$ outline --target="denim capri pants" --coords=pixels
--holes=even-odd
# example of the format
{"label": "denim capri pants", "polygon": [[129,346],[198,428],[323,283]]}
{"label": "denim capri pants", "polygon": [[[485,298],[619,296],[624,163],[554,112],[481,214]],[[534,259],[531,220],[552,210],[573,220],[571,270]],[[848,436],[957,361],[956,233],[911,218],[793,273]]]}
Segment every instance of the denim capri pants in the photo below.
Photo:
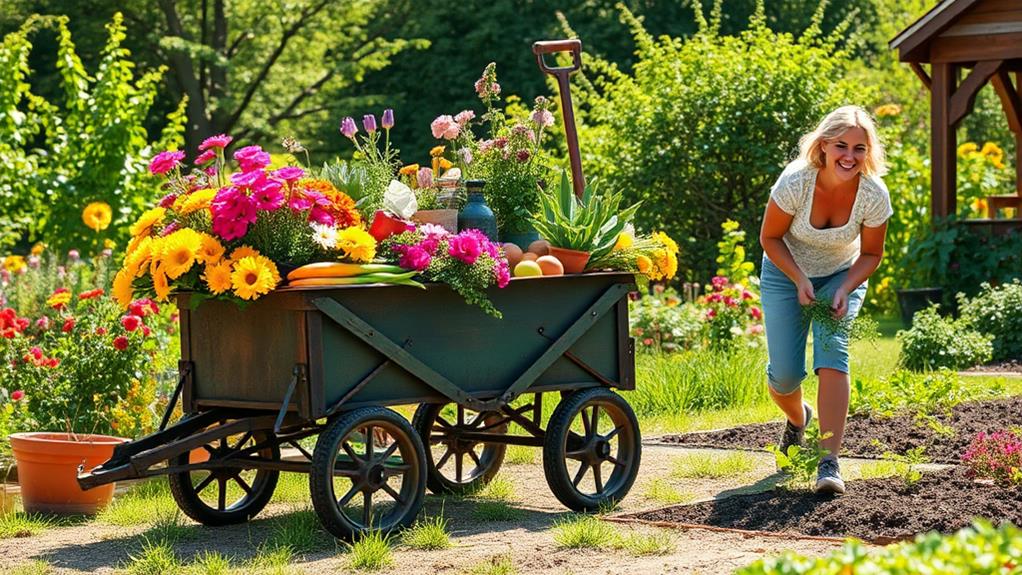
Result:
{"label": "denim capri pants", "polygon": [[[768,384],[777,394],[786,395],[798,389],[806,375],[805,366],[806,346],[810,322],[803,314],[798,298],[796,285],[774,264],[764,256],[760,281],[761,299],[769,358],[767,369]],[[848,340],[846,335],[832,332],[813,321],[813,369],[816,374],[820,368],[828,368],[849,374]],[[810,278],[817,299],[830,298],[846,278],[849,269],[844,269],[827,276]],[[848,295],[847,319],[852,319],[857,315],[863,303],[867,288],[866,281]]]}

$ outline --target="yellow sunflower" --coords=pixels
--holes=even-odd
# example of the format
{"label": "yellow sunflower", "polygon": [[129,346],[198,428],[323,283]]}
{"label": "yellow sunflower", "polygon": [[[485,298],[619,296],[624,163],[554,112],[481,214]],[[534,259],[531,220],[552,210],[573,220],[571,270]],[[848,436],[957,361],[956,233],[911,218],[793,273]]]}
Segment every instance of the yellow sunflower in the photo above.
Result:
{"label": "yellow sunflower", "polygon": [[[154,243],[153,238],[146,236],[140,239],[137,244],[124,258],[124,268],[130,270],[132,276],[141,276],[149,266],[152,256],[152,250]],[[132,242],[136,243],[134,239]]]}
{"label": "yellow sunflower", "polygon": [[634,237],[629,233],[625,232],[621,232],[618,236],[615,244],[613,248],[614,251],[618,251],[627,249],[632,247],[634,243]]}
{"label": "yellow sunflower", "polygon": [[202,233],[200,236],[200,247],[197,256],[198,260],[208,265],[219,261],[223,256],[225,249],[221,243],[214,237],[208,234]]}
{"label": "yellow sunflower", "polygon": [[127,308],[133,298],[133,282],[135,275],[133,271],[127,268],[123,268],[117,272],[113,281],[112,293],[115,299],[122,308]]}
{"label": "yellow sunflower", "polygon": [[174,210],[181,215],[187,215],[209,207],[217,193],[217,189],[202,189],[180,197],[175,201]]}
{"label": "yellow sunflower", "polygon": [[250,256],[242,258],[235,263],[231,278],[235,295],[244,299],[253,300],[272,290],[275,286],[271,269],[273,265],[269,260],[261,256]]}
{"label": "yellow sunflower", "polygon": [[419,164],[411,164],[401,168],[398,173],[401,175],[412,176],[416,175],[419,170]]}
{"label": "yellow sunflower", "polygon": [[9,255],[3,261],[3,266],[9,273],[15,273],[26,267],[27,265],[24,257],[19,255]]}
{"label": "yellow sunflower", "polygon": [[201,238],[199,233],[189,228],[184,228],[176,231],[164,238],[160,261],[169,279],[176,279],[190,270],[194,263],[201,246]]}
{"label": "yellow sunflower", "polygon": [[134,237],[151,235],[153,227],[162,223],[166,213],[165,209],[161,207],[156,207],[144,212],[134,224],[129,229],[130,234]]}
{"label": "yellow sunflower", "polygon": [[220,262],[206,265],[204,273],[202,277],[210,291],[214,294],[219,295],[232,288],[232,273],[230,261],[222,261]]}
{"label": "yellow sunflower", "polygon": [[37,256],[41,255],[44,250],[45,250],[46,244],[42,242],[38,242],[32,246],[30,254]]}
{"label": "yellow sunflower", "polygon": [[357,263],[367,263],[372,261],[376,253],[376,240],[367,232],[359,227],[352,226],[344,229],[338,233],[337,244],[338,248],[342,253],[345,258]]}
{"label": "yellow sunflower", "polygon": [[644,255],[639,255],[637,258],[637,266],[639,271],[644,274],[648,274],[652,269],[653,265],[652,260],[648,257]]}
{"label": "yellow sunflower", "polygon": [[112,211],[109,205],[104,202],[92,202],[87,205],[82,213],[82,219],[85,225],[97,232],[104,230],[110,225],[112,218]]}
{"label": "yellow sunflower", "polygon": [[167,301],[170,294],[170,288],[167,276],[162,265],[158,265],[152,273],[153,287],[158,301]]}
{"label": "yellow sunflower", "polygon": [[229,258],[232,262],[236,262],[245,257],[255,257],[260,255],[258,251],[248,246],[240,246],[232,251]]}

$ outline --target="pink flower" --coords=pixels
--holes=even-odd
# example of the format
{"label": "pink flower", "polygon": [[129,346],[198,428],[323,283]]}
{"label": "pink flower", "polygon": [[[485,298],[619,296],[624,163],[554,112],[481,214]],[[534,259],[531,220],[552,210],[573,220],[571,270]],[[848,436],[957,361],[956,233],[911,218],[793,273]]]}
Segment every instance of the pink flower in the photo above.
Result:
{"label": "pink flower", "polygon": [[429,252],[418,245],[401,246],[401,256],[399,260],[399,266],[406,269],[410,269],[418,271],[422,271],[427,269],[433,258]]}
{"label": "pink flower", "polygon": [[233,139],[232,137],[224,134],[220,134],[205,139],[199,146],[199,151],[205,151],[213,148],[222,149],[231,143]]}
{"label": "pink flower", "polygon": [[428,188],[433,186],[433,176],[432,169],[427,167],[421,167],[416,174],[417,184],[418,188]]}
{"label": "pink flower", "polygon": [[358,130],[354,120],[352,117],[345,117],[342,121],[340,128],[340,132],[347,138],[352,139]]}
{"label": "pink flower", "polygon": [[293,194],[289,202],[290,209],[294,211],[304,211],[313,207],[319,200],[324,199],[324,196],[320,193],[309,190],[305,190],[298,193]]}
{"label": "pink flower", "polygon": [[312,208],[309,212],[308,219],[309,222],[314,222],[323,225],[331,226],[335,225],[335,221],[333,215],[321,206],[317,205]]}
{"label": "pink flower", "polygon": [[101,327],[97,327],[95,331],[96,335],[100,335],[101,336],[106,334],[107,332],[106,328],[99,326]]}
{"label": "pink flower", "polygon": [[463,127],[472,120],[476,117],[474,111],[470,110],[464,110],[458,113],[454,118],[459,126]]}
{"label": "pink flower", "polygon": [[216,151],[212,149],[207,149],[194,159],[194,165],[199,165],[207,163],[216,159],[217,155]]}
{"label": "pink flower", "polygon": [[[80,252],[75,249],[71,249],[68,253],[68,260],[73,263],[80,261]],[[65,288],[64,291],[68,291]],[[54,293],[59,293],[58,291]]]}
{"label": "pink flower", "polygon": [[35,360],[41,360],[43,357],[42,349],[37,346],[34,346],[28,351]]}
{"label": "pink flower", "polygon": [[448,240],[448,251],[449,255],[465,263],[470,265],[474,264],[482,252],[483,249],[477,237],[473,235],[462,232]]}
{"label": "pink flower", "polygon": [[270,174],[275,177],[288,182],[300,179],[305,176],[305,172],[302,168],[294,166],[287,166],[274,171]]}
{"label": "pink flower", "polygon": [[118,336],[113,339],[113,346],[118,350],[122,351],[128,348],[129,342],[128,338],[124,336]]}
{"label": "pink flower", "polygon": [[271,163],[270,155],[257,145],[240,148],[234,152],[233,157],[239,164],[240,169],[245,172],[256,170],[261,170]]}
{"label": "pink flower", "polygon": [[509,264],[507,260],[503,258],[498,260],[495,268],[495,272],[498,288],[505,288],[509,283],[511,277]]}
{"label": "pink flower", "polygon": [[643,344],[647,346],[651,346],[653,343],[653,339],[649,338],[645,338],[644,340],[643,338]]}
{"label": "pink flower", "polygon": [[283,194],[280,190],[281,186],[279,182],[271,182],[276,184],[276,187],[270,186],[264,186],[255,191],[252,196],[255,205],[258,210],[269,211],[273,211],[279,208],[284,204],[285,198]]}
{"label": "pink flower", "polygon": [[753,294],[747,290],[743,290],[742,295],[742,299],[745,300],[750,300],[755,298],[754,294]]}
{"label": "pink flower", "polygon": [[138,329],[142,324],[142,318],[138,316],[134,315],[126,315],[121,318],[121,323],[125,330],[129,332],[132,332]]}
{"label": "pink flower", "polygon": [[178,151],[165,151],[156,155],[151,161],[149,165],[150,172],[156,175],[164,174],[172,170],[177,167],[185,156],[184,152]]}
{"label": "pink flower", "polygon": [[159,309],[156,303],[149,298],[141,298],[133,301],[129,306],[129,310],[131,314],[140,317],[145,317],[148,315],[158,313]]}
{"label": "pink flower", "polygon": [[438,139],[442,138],[449,140],[453,140],[459,136],[461,127],[451,115],[441,115],[434,120],[431,124],[431,130],[434,137]]}
{"label": "pink flower", "polygon": [[180,228],[180,222],[174,221],[163,227],[158,236],[164,237],[169,235]]}
{"label": "pink flower", "polygon": [[48,316],[43,316],[36,320],[36,327],[39,329],[44,331],[49,329],[50,325],[50,320]]}
{"label": "pink flower", "polygon": [[160,199],[159,206],[165,209],[170,209],[178,198],[177,194],[169,193]]}
{"label": "pink flower", "polygon": [[716,317],[717,313],[715,309],[708,309],[706,312],[705,317],[707,320],[711,320]]}
{"label": "pink flower", "polygon": [[70,333],[73,329],[76,324],[75,318],[69,318],[65,320],[65,321],[61,329],[63,333]]}
{"label": "pink flower", "polygon": [[730,296],[726,296],[724,299],[724,304],[729,307],[736,307],[738,303],[734,298]]}
{"label": "pink flower", "polygon": [[749,310],[751,316],[756,320],[761,320],[762,316],[762,311],[758,307],[752,306]]}
{"label": "pink flower", "polygon": [[530,151],[523,149],[516,152],[516,158],[519,163],[524,163],[528,161],[530,157]]}
{"label": "pink flower", "polygon": [[727,277],[719,276],[714,276],[711,280],[712,288],[713,286],[714,291],[722,291],[726,287],[729,282]]}
{"label": "pink flower", "polygon": [[10,396],[12,401],[19,401],[24,398],[25,394],[24,391],[19,389],[12,392]]}
{"label": "pink flower", "polygon": [[531,117],[532,121],[538,126],[543,128],[552,126],[554,123],[554,116],[550,111],[543,109],[537,109],[532,112]]}
{"label": "pink flower", "polygon": [[265,173],[260,169],[250,171],[233,173],[230,177],[230,181],[236,186],[250,188],[257,186],[266,179]]}

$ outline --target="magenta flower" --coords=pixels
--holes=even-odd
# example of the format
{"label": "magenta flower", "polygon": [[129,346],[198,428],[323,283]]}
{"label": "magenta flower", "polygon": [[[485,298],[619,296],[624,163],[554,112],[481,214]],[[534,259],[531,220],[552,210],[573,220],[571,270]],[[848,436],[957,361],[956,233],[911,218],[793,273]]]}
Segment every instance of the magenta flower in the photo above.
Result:
{"label": "magenta flower", "polygon": [[516,158],[519,163],[525,163],[529,160],[530,156],[530,151],[523,149],[516,152]]}
{"label": "magenta flower", "polygon": [[288,182],[300,179],[305,176],[305,172],[302,168],[294,166],[286,166],[270,173],[275,177]]}
{"label": "magenta flower", "polygon": [[170,223],[163,227],[159,234],[160,237],[165,237],[176,231],[180,228],[180,224],[175,221]]}
{"label": "magenta flower", "polygon": [[454,118],[454,119],[459,125],[463,127],[475,118],[475,112],[471,110],[464,110],[458,113]]}
{"label": "magenta flower", "polygon": [[224,134],[220,134],[205,139],[199,146],[199,151],[206,151],[212,149],[223,149],[232,142],[233,138],[230,136]]}
{"label": "magenta flower", "polygon": [[452,116],[448,115],[441,115],[434,120],[431,124],[431,130],[434,137],[438,139],[442,139],[452,140],[456,139],[460,133],[461,126],[456,122]]}
{"label": "magenta flower", "polygon": [[476,236],[463,232],[448,239],[448,251],[449,255],[465,263],[470,265],[474,264],[482,252],[482,246]]}
{"label": "magenta flower", "polygon": [[325,199],[322,194],[309,190],[305,190],[295,194],[290,198],[289,207],[294,211],[303,211],[311,208],[321,200]]}
{"label": "magenta flower", "polygon": [[73,263],[80,261],[80,253],[77,249],[72,249],[68,251],[68,260]]}
{"label": "magenta flower", "polygon": [[433,176],[432,169],[427,167],[423,167],[418,170],[416,177],[418,188],[428,188],[433,186]]}
{"label": "magenta flower", "polygon": [[230,179],[231,183],[238,187],[252,188],[256,187],[266,180],[266,174],[260,169],[250,171],[238,172],[231,174]]}
{"label": "magenta flower", "polygon": [[712,288],[713,286],[714,291],[721,291],[727,286],[729,282],[727,277],[719,276],[714,276],[711,280]]}
{"label": "magenta flower", "polygon": [[184,152],[178,151],[165,151],[156,155],[151,161],[149,165],[150,172],[156,175],[166,174],[178,166],[185,156]]}
{"label": "magenta flower", "polygon": [[394,114],[393,109],[385,109],[382,116],[382,121],[381,123],[383,128],[388,130],[394,126]]}
{"label": "magenta flower", "polygon": [[199,165],[207,163],[216,159],[217,155],[215,150],[210,149],[203,152],[195,158],[194,163],[195,165]]}
{"label": "magenta flower", "polygon": [[36,327],[39,329],[44,331],[49,329],[50,325],[50,320],[48,316],[43,316],[36,320]]}
{"label": "magenta flower", "polygon": [[510,280],[511,275],[508,260],[502,258],[497,261],[495,268],[495,272],[498,288],[503,288],[507,286]]}
{"label": "magenta flower", "polygon": [[340,128],[340,132],[346,137],[350,139],[354,137],[358,130],[354,120],[352,117],[345,117],[342,121]]}
{"label": "magenta flower", "polygon": [[279,182],[268,181],[276,184],[276,186],[268,185],[263,186],[253,192],[252,198],[258,210],[267,211],[273,211],[281,207],[284,203],[285,199],[283,193],[280,192],[281,186]]}
{"label": "magenta flower", "polygon": [[322,207],[316,204],[309,212],[308,221],[328,226],[335,226],[335,220],[332,214]]}
{"label": "magenta flower", "polygon": [[410,269],[418,271],[422,271],[429,267],[432,260],[430,252],[417,245],[411,246],[401,246],[401,256],[399,260],[399,266],[406,269]]}
{"label": "magenta flower", "polygon": [[367,114],[363,116],[363,126],[366,131],[371,134],[377,132],[377,124],[375,116],[371,114]]}
{"label": "magenta flower", "polygon": [[244,172],[262,169],[269,165],[271,161],[270,155],[257,145],[245,147],[235,151],[233,155],[234,159],[238,161],[240,169]]}
{"label": "magenta flower", "polygon": [[538,126],[543,128],[552,126],[554,123],[554,116],[550,111],[543,109],[537,109],[532,112],[531,117],[532,121]]}

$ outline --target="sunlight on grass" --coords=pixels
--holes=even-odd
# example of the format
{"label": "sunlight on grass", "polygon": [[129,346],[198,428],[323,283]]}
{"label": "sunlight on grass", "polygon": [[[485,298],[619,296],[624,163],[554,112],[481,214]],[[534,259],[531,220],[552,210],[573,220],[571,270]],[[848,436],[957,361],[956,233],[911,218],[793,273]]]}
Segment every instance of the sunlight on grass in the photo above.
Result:
{"label": "sunlight on grass", "polygon": [[231,559],[224,555],[216,551],[205,550],[194,558],[186,572],[190,575],[228,575],[231,571]]}
{"label": "sunlight on grass", "polygon": [[491,558],[485,562],[474,566],[467,571],[467,575],[514,575],[518,572],[514,565],[512,555],[499,555]]}
{"label": "sunlight on grass", "polygon": [[310,499],[309,482],[308,475],[303,473],[281,472],[271,501],[278,503],[294,503],[303,504],[308,503]]}
{"label": "sunlight on grass", "polygon": [[0,516],[0,539],[28,537],[36,535],[49,528],[55,526],[55,522],[49,518],[39,515],[18,512]]}
{"label": "sunlight on grass", "polygon": [[643,494],[645,498],[664,503],[674,505],[687,503],[695,500],[697,496],[693,493],[681,491],[672,485],[665,479],[661,478],[657,478],[650,482],[646,488]]}
{"label": "sunlight on grass", "polygon": [[609,523],[599,520],[596,516],[584,515],[572,515],[557,521],[553,528],[555,541],[559,547],[570,549],[604,549],[614,546],[619,539],[615,527]]}
{"label": "sunlight on grass", "polygon": [[537,456],[539,451],[536,447],[532,447],[519,445],[508,445],[503,463],[511,465],[518,465],[533,464],[537,462]]}
{"label": "sunlight on grass", "polygon": [[54,571],[52,566],[48,563],[44,561],[37,560],[30,563],[16,566],[7,571],[7,575],[51,575]]}
{"label": "sunlight on grass", "polygon": [[452,544],[450,538],[447,519],[441,516],[420,519],[402,533],[401,540],[404,545],[411,548],[421,550],[438,550],[450,548]]}
{"label": "sunlight on grass", "polygon": [[135,554],[130,554],[128,562],[124,567],[124,571],[129,575],[164,575],[183,571],[183,565],[174,553],[173,544],[167,541],[158,541],[144,540],[141,551]]}
{"label": "sunlight on grass", "polygon": [[311,508],[306,507],[302,508],[296,508],[290,513],[273,518],[273,530],[269,538],[264,542],[264,546],[268,549],[288,548],[293,553],[299,553],[311,551],[329,545],[331,540],[327,537],[317,516]]}
{"label": "sunlight on grass", "polygon": [[271,547],[264,544],[259,547],[256,554],[249,562],[247,571],[256,571],[266,573],[287,573],[291,564],[294,560],[294,550],[287,546]]}
{"label": "sunlight on grass", "polygon": [[874,479],[901,476],[907,467],[905,464],[892,461],[875,461],[865,463],[855,466],[849,466],[846,474],[848,480],[857,479]]}
{"label": "sunlight on grass", "polygon": [[365,571],[374,571],[382,569],[393,564],[391,537],[385,536],[378,530],[374,530],[356,538],[354,542],[346,545],[348,549],[348,564],[350,568]]}
{"label": "sunlight on grass", "polygon": [[664,530],[658,530],[650,533],[632,533],[622,536],[614,546],[627,552],[631,555],[637,557],[666,555],[672,553],[676,547],[673,538],[670,533]]}
{"label": "sunlight on grass", "polygon": [[694,453],[676,457],[672,460],[672,467],[671,476],[681,478],[715,478],[738,477],[747,474],[756,468],[756,460],[751,454],[743,452],[732,452],[727,454],[711,453]]}
{"label": "sunlight on grass", "polygon": [[175,515],[178,511],[178,507],[171,494],[167,480],[161,476],[161,478],[144,481],[133,486],[122,495],[116,497],[111,504],[97,516],[97,521],[111,525],[124,526],[149,525],[154,524],[162,518]]}
{"label": "sunlight on grass", "polygon": [[472,511],[472,518],[481,521],[512,521],[521,517],[522,511],[511,505],[517,500],[514,490],[514,486],[511,481],[501,475],[497,475],[486,485],[473,494],[467,497],[475,502]]}

